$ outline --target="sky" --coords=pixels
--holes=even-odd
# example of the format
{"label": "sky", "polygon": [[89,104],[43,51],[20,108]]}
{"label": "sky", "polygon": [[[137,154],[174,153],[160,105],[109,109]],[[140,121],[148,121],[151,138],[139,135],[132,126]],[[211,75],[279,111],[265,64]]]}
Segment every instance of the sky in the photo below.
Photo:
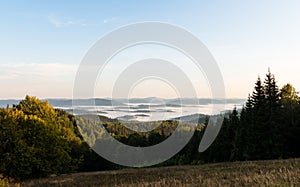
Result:
{"label": "sky", "polygon": [[[219,66],[224,80],[227,98],[246,98],[252,91],[256,80],[259,74],[263,79],[269,67],[275,75],[279,86],[290,83],[299,90],[300,86],[299,72],[300,64],[300,0],[252,0],[240,1],[236,0],[220,1],[215,0],[209,1],[181,1],[177,0],[151,1],[126,0],[96,1],[62,1],[54,0],[44,1],[30,0],[26,1],[2,0],[0,4],[0,87],[0,99],[21,99],[27,94],[36,96],[40,98],[72,98],[74,81],[78,67],[86,53],[97,41],[108,33],[125,25],[141,22],[152,21],[168,23],[184,28],[200,39],[206,46],[214,57]],[[161,46],[141,46],[123,53],[113,59],[106,71],[107,76],[98,81],[95,91],[95,97],[110,97],[114,85],[112,75],[117,78],[125,62],[139,58],[151,56],[169,57],[174,60],[183,59],[177,52],[170,52]],[[157,80],[147,80],[135,86],[129,95],[133,97],[146,97],[150,96],[167,97],[176,97],[176,92],[171,86]],[[186,72],[191,75],[191,79],[199,97],[212,97],[203,75],[192,72],[192,67],[185,66]]]}

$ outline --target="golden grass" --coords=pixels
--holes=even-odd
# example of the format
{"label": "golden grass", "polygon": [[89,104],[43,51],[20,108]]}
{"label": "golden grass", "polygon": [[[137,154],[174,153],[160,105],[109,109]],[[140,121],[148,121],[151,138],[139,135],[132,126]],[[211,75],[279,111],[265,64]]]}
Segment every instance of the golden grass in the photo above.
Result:
{"label": "golden grass", "polygon": [[56,187],[61,186],[67,187],[94,186],[296,186],[300,186],[300,159],[289,159],[287,160],[252,161],[242,162],[222,163],[198,165],[186,166],[178,166],[155,168],[124,169],[115,171],[107,171],[69,174],[41,179],[39,179],[23,182],[21,186],[29,187],[36,186]]}
{"label": "golden grass", "polygon": [[2,176],[4,175],[0,174],[0,187],[20,187],[20,184],[16,182],[15,183],[13,179],[10,179]]}

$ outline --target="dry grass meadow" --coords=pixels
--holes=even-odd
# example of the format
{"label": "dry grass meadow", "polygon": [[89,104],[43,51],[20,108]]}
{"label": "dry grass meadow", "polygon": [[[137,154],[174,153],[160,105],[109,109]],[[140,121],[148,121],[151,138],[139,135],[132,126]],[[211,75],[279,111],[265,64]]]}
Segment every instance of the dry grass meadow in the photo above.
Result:
{"label": "dry grass meadow", "polygon": [[300,186],[300,159],[290,159],[286,160],[253,161],[242,162],[222,163],[198,165],[186,166],[178,166],[155,168],[121,169],[123,170],[82,173],[67,174],[58,176],[54,176],[47,178],[31,180],[23,182],[20,186],[29,187],[43,186],[48,187],[63,187],[114,186],[296,186]]}

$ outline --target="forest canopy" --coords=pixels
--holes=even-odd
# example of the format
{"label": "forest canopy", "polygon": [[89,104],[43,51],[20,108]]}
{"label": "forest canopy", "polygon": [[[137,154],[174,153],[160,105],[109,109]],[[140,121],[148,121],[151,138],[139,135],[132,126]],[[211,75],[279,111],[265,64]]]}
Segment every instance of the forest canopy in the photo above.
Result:
{"label": "forest canopy", "polygon": [[73,154],[76,152],[75,148],[81,146],[82,141],[76,133],[76,130],[72,121],[72,116],[63,111],[55,109],[46,102],[43,102],[35,97],[26,96],[26,98],[12,108],[0,109],[0,139],[1,143],[0,150],[0,173],[2,173],[6,176],[12,177],[17,179],[21,179],[45,176],[51,174],[55,174],[71,172],[77,169],[83,158],[82,155]]}
{"label": "forest canopy", "polygon": [[[76,117],[62,110],[53,108],[47,101],[42,101],[34,97],[27,96],[19,104],[4,108],[0,108],[0,176],[10,177],[19,180],[43,177],[53,174],[58,174],[81,171],[90,171],[116,169],[121,167],[102,158],[93,151],[83,139],[94,143],[101,139],[101,134],[97,133],[97,124],[93,124],[86,119]],[[198,164],[212,162],[290,158],[300,157],[300,99],[296,90],[290,83],[279,88],[273,74],[269,70],[263,81],[259,76],[256,82],[253,93],[248,95],[248,99],[242,109],[235,109],[226,115],[221,130],[213,144],[203,153],[198,153],[198,147],[208,122],[208,116],[199,123],[194,135],[187,145],[177,155],[158,166],[189,164]],[[103,124],[107,131],[116,139],[126,144],[134,146],[149,146],[159,143],[168,138],[177,126],[178,122],[173,120],[163,121],[160,126],[148,133],[139,133],[128,130],[117,121],[111,119]],[[93,126],[89,134],[80,135],[81,128]],[[143,124],[157,126],[154,122]],[[77,126],[78,121],[83,125]]]}

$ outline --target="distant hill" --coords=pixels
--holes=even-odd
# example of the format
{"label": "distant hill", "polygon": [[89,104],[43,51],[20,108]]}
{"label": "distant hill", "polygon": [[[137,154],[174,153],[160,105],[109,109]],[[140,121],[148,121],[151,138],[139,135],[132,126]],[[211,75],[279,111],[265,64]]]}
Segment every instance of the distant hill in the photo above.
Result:
{"label": "distant hill", "polygon": [[12,106],[14,104],[18,104],[20,100],[0,100],[0,107],[3,108],[4,108],[8,105]]}
{"label": "distant hill", "polygon": [[[136,106],[137,109],[149,108],[149,105],[159,107],[163,106],[172,107],[181,107],[181,105],[197,105],[220,104],[224,104],[226,100],[222,99],[210,99],[202,98],[198,99],[188,98],[184,98],[168,99],[153,97],[149,97],[145,98],[132,98],[128,99],[124,98],[118,98],[114,99],[106,98],[84,99],[74,99],[76,100],[68,99],[42,99],[44,100],[48,100],[50,104],[55,107],[61,107],[68,108],[72,107],[74,101],[78,107],[79,105],[84,106],[91,106],[95,104],[95,106],[127,106],[127,103],[134,104],[141,104]],[[9,99],[11,100],[0,100],[0,107],[3,108],[7,106],[8,103],[11,107],[14,104],[18,104],[20,100]],[[232,104],[241,105],[245,103],[245,99],[227,99],[226,102],[228,104]]]}
{"label": "distant hill", "polygon": [[51,105],[55,107],[72,107],[73,103],[77,104],[75,105],[78,106],[90,106],[94,104],[96,105],[94,106],[113,106],[111,105],[118,106],[124,106],[124,104],[117,101],[112,100],[108,99],[105,99],[97,98],[95,99],[74,99],[76,100],[68,99],[48,99],[48,100],[50,104]]}
{"label": "distant hill", "polygon": [[217,104],[242,104],[247,100],[243,99],[216,99],[202,98],[198,99],[190,98],[178,98],[174,99],[169,99],[165,101],[169,104],[173,104],[180,105],[180,104],[187,105],[200,105]]}
{"label": "distant hill", "polygon": [[174,120],[182,122],[197,122],[198,120],[198,123],[204,123],[206,119],[207,115],[201,114],[194,114],[190,115],[184,116],[173,118],[170,119],[173,120]]}

